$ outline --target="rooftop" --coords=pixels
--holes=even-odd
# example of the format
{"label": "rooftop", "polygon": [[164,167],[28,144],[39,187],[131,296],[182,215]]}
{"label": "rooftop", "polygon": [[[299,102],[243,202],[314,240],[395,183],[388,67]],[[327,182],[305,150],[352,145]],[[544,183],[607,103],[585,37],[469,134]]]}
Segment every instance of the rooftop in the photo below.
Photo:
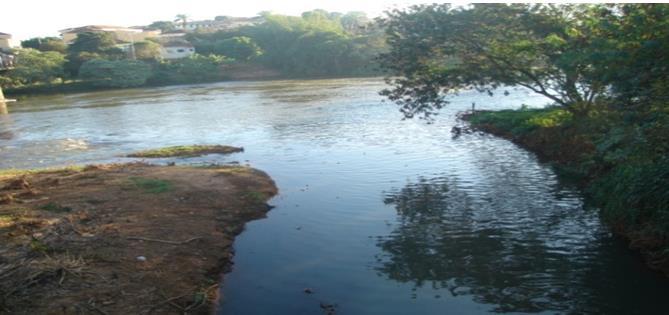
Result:
{"label": "rooftop", "polygon": [[102,25],[88,25],[86,26],[78,27],[65,29],[58,31],[61,33],[74,33],[92,31],[120,31],[118,30],[133,32],[141,32],[141,29],[132,28],[120,26]]}

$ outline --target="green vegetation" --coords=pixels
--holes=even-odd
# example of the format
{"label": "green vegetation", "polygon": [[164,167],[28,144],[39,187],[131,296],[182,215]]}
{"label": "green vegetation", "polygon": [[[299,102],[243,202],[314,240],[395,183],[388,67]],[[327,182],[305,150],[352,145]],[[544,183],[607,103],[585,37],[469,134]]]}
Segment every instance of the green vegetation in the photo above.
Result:
{"label": "green vegetation", "polygon": [[243,151],[243,148],[219,145],[191,145],[187,146],[174,146],[137,152],[132,154],[127,155],[127,157],[146,158],[182,157],[192,157],[210,154],[229,154]]}
{"label": "green vegetation", "polygon": [[189,33],[188,38],[195,46],[198,52],[204,54],[221,54],[233,58],[239,62],[250,62],[280,71],[285,76],[323,76],[370,75],[379,73],[375,60],[376,55],[386,49],[383,32],[362,13],[354,12],[344,14],[319,10],[304,12],[300,17],[271,14],[264,14],[265,22],[254,26],[247,26],[233,31],[210,33]]}
{"label": "green vegetation", "polygon": [[96,59],[94,60],[86,61],[81,67],[79,71],[79,77],[94,86],[101,87],[118,87],[120,88],[140,86],[145,84],[147,80],[151,75],[151,69],[149,65],[143,62],[134,60],[115,60],[111,61]]}
{"label": "green vegetation", "polygon": [[669,271],[669,131],[669,53],[669,6],[661,4],[573,5],[511,5],[484,4],[452,9],[449,5],[416,6],[404,11],[393,11],[383,22],[387,29],[390,51],[381,57],[382,64],[390,71],[392,88],[382,92],[398,104],[407,118],[417,116],[428,119],[446,104],[445,95],[460,89],[473,88],[491,95],[504,86],[522,86],[553,100],[553,106],[543,109],[523,109],[515,111],[479,112],[467,117],[476,128],[512,139],[555,164],[559,172],[576,177],[593,202],[600,206],[603,217],[620,233],[631,239],[633,246],[641,248],[652,265]]}
{"label": "green vegetation", "polygon": [[58,52],[64,55],[67,51],[67,47],[63,40],[59,38],[55,37],[47,37],[43,38],[32,38],[21,42],[21,47],[26,48],[30,48],[38,50],[44,52],[51,51]]}
{"label": "green vegetation", "polygon": [[[632,125],[622,124],[617,120],[600,116],[590,117],[585,120],[575,120],[563,114],[564,110],[557,108],[491,112],[478,112],[470,116],[469,121],[476,128],[509,138],[526,147],[555,163],[558,171],[579,178],[583,187],[594,202],[601,206],[603,217],[619,231],[636,240],[641,239],[652,243],[651,249],[658,250],[668,245],[664,241],[669,233],[669,152],[666,136],[669,132],[669,115],[652,115],[642,122]],[[656,135],[664,138],[657,143]]]}
{"label": "green vegetation", "polygon": [[149,79],[150,83],[155,85],[178,84],[219,81],[223,79],[225,75],[220,67],[229,61],[226,57],[215,55],[203,56],[205,55],[196,54],[187,58],[183,58],[168,62],[162,62],[154,65],[153,74]]}
{"label": "green vegetation", "polygon": [[137,188],[141,189],[145,192],[155,194],[163,193],[171,191],[173,187],[172,183],[164,180],[139,177],[130,177],[129,179]]}
{"label": "green vegetation", "polygon": [[[188,58],[169,60],[162,60],[160,43],[153,39],[131,43],[117,41],[111,33],[99,32],[80,32],[72,44],[66,45],[61,39],[52,37],[34,38],[22,42],[23,49],[17,51],[16,69],[0,76],[0,84],[8,95],[36,93],[71,92],[100,89],[133,87],[147,85],[163,85],[221,81],[229,78],[266,76],[277,77],[329,77],[375,75],[381,73],[375,57],[386,50],[383,30],[361,12],[340,13],[316,10],[303,13],[300,17],[263,13],[264,22],[227,31],[209,32],[197,31],[186,35],[185,39],[194,45],[197,53]],[[181,13],[174,21],[158,21],[148,25],[149,29],[159,29],[165,32],[175,31],[177,25],[185,25],[189,18]],[[220,20],[228,17],[216,17]]]}
{"label": "green vegetation", "polygon": [[46,173],[67,172],[69,171],[74,172],[78,172],[84,170],[87,166],[67,166],[65,167],[44,168],[34,169],[0,169],[0,177],[16,176],[20,175],[35,174]]}
{"label": "green vegetation", "polygon": [[29,48],[27,49],[21,49],[16,51],[17,59],[16,65],[14,70],[10,72],[8,76],[4,77],[0,77],[0,84],[9,85],[15,85],[48,84],[57,81],[61,81],[65,74],[63,68],[66,61],[65,56],[59,52],[51,51],[44,52],[34,49]]}
{"label": "green vegetation", "polygon": [[493,127],[497,130],[503,130],[509,132],[514,136],[518,136],[532,132],[538,128],[542,128],[558,127],[571,120],[573,116],[566,110],[556,107],[544,109],[532,109],[489,111],[479,112],[469,118],[471,123],[475,125],[486,125]]}

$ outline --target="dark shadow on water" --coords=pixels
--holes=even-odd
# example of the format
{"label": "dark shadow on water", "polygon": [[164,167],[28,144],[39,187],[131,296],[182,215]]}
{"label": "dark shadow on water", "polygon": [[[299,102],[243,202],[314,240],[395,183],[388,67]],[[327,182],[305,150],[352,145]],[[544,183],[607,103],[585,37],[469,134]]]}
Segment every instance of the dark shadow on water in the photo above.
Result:
{"label": "dark shadow on water", "polygon": [[[395,207],[398,215],[397,226],[389,236],[380,238],[377,244],[383,251],[376,269],[380,275],[395,281],[412,284],[414,293],[429,288],[448,291],[452,296],[468,295],[477,303],[493,306],[492,312],[533,312],[554,311],[571,313],[610,312],[642,313],[663,309],[666,303],[658,295],[667,289],[666,281],[653,275],[624,282],[611,283],[610,279],[638,264],[626,251],[608,237],[587,230],[587,223],[581,233],[594,235],[589,239],[568,233],[546,230],[541,226],[554,223],[555,217],[547,216],[535,218],[533,228],[506,219],[503,213],[496,214],[494,203],[480,202],[458,187],[457,183],[444,178],[427,179],[423,178],[402,188],[385,193],[384,202]],[[611,299],[628,299],[630,304],[610,308]],[[576,215],[560,218],[560,224],[572,224],[569,220],[583,220]],[[630,285],[645,293],[631,293],[624,288]],[[644,282],[642,289],[637,286]]]}

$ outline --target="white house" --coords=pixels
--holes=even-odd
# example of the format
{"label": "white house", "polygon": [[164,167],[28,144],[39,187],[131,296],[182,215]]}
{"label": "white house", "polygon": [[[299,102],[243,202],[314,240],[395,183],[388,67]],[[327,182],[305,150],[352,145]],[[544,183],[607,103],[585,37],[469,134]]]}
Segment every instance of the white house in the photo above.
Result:
{"label": "white house", "polygon": [[10,50],[13,46],[12,37],[10,34],[0,32],[0,51],[6,51]]}
{"label": "white house", "polygon": [[195,54],[195,49],[193,45],[187,42],[183,41],[172,41],[174,42],[169,42],[162,44],[161,51],[161,57],[164,59],[177,59],[186,58],[194,54]]}

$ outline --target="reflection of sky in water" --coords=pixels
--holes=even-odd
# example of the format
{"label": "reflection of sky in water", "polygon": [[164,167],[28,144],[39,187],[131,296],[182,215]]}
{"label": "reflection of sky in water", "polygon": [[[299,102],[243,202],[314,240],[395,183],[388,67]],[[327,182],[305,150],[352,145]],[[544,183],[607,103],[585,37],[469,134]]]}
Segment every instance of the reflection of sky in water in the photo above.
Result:
{"label": "reflection of sky in water", "polygon": [[[645,269],[640,261],[602,227],[594,211],[583,210],[581,198],[573,189],[559,185],[553,172],[532,155],[505,140],[478,134],[466,134],[453,140],[450,133],[454,114],[475,102],[478,109],[514,108],[521,105],[542,106],[546,100],[516,89],[508,96],[490,97],[467,91],[457,95],[431,126],[416,120],[402,120],[394,105],[383,102],[377,92],[384,87],[380,80],[345,79],[337,80],[242,82],[126,90],[31,98],[9,106],[10,115],[0,115],[0,136],[0,152],[0,168],[45,166],[125,160],[119,156],[138,150],[169,145],[204,143],[245,146],[245,153],[175,160],[179,163],[248,163],[270,173],[281,190],[267,219],[252,222],[237,240],[234,270],[225,277],[223,314],[320,314],[319,302],[336,303],[340,314],[457,314],[490,312],[657,313],[669,308],[664,297],[669,288],[665,280]],[[312,288],[315,294],[304,294],[304,288]]]}

